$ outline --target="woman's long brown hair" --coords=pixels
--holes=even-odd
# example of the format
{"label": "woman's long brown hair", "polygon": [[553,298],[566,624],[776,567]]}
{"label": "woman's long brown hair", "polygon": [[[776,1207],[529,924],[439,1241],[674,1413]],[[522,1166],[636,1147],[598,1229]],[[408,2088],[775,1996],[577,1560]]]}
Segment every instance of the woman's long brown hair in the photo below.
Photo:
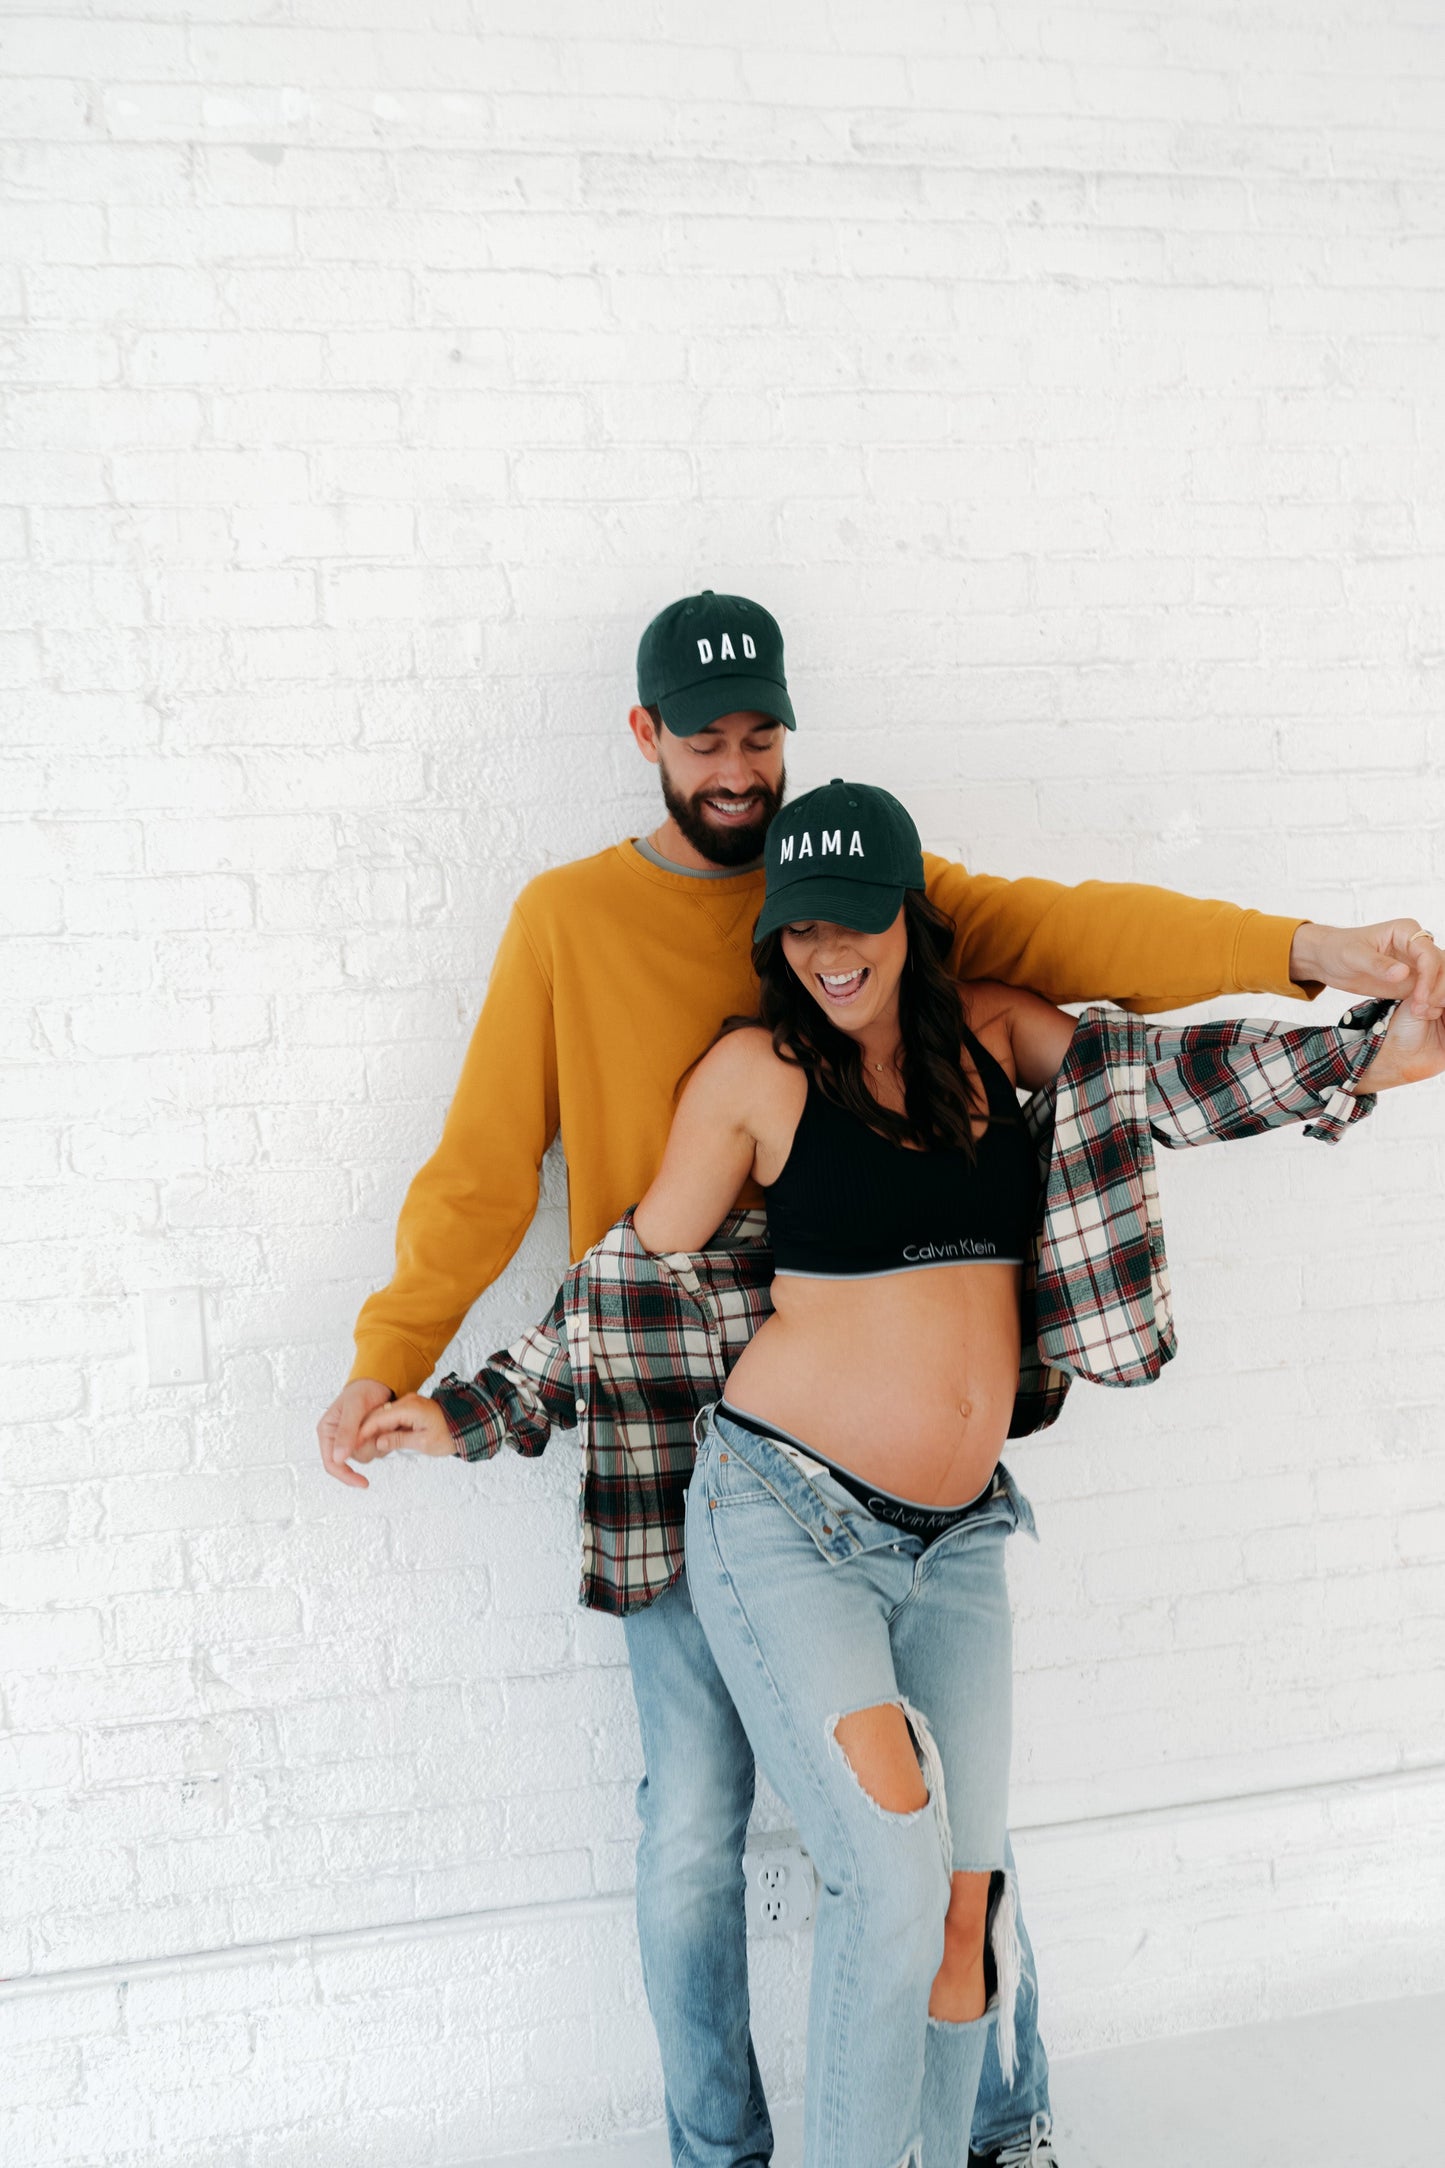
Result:
{"label": "woman's long brown hair", "polygon": [[934,1149],[957,1148],[976,1157],[970,1117],[986,1109],[962,1068],[960,1055],[965,1018],[960,994],[949,964],[956,932],[953,920],[918,890],[905,890],[903,906],[908,948],[899,988],[901,1040],[900,1072],[905,1094],[905,1113],[882,1106],[867,1088],[857,1042],[833,1023],[787,964],[779,931],[754,944],[753,961],[761,989],[757,1015],[726,1018],[711,1044],[739,1028],[768,1028],[776,1055],[799,1064],[823,1094],[889,1140]]}

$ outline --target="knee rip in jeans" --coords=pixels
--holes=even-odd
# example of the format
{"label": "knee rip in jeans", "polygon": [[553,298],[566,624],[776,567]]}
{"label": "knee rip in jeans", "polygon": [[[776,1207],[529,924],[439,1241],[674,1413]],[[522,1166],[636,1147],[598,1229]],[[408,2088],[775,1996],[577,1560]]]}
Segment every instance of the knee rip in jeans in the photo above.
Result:
{"label": "knee rip in jeans", "polygon": [[[881,1819],[901,1825],[931,1811],[936,1818],[945,1869],[951,1886],[956,1869],[941,1759],[926,1718],[903,1696],[893,1703],[869,1704],[866,1710],[838,1713],[827,1720],[826,1730],[831,1750],[840,1757]],[[928,1796],[923,1806],[899,1812],[886,1808],[868,1790],[837,1733],[848,1714],[864,1714],[870,1709],[897,1706],[906,1719]],[[1011,2087],[1016,2073],[1015,2009],[1023,1971],[1022,1947],[1017,1925],[1017,1892],[1014,1877],[1001,1867],[986,1869],[981,1865],[976,1871],[992,1872],[987,1912],[985,1974],[990,1999],[985,2016],[996,2018],[1000,2071],[1005,2084]],[[910,2154],[897,2168],[911,2168]]]}
{"label": "knee rip in jeans", "polygon": [[[937,1824],[945,1871],[952,1875],[952,1844],[941,1760],[926,1718],[902,1695],[894,1701],[867,1705],[864,1709],[838,1713],[827,1720],[826,1731],[831,1751],[840,1757],[866,1798],[883,1820],[899,1823],[911,1822],[931,1811]],[[925,1788],[925,1800],[915,1808],[893,1809],[882,1803],[864,1780],[838,1732],[849,1716],[870,1714],[875,1710],[895,1707],[902,1711]]]}

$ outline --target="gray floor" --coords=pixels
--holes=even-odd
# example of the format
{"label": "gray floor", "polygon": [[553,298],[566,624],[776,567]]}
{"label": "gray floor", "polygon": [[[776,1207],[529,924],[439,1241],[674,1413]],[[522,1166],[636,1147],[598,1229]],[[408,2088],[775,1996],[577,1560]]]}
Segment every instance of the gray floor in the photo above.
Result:
{"label": "gray floor", "polygon": [[1437,2104],[1445,2058],[1445,1996],[1358,2007],[1301,2019],[1184,2037],[1074,2058],[1057,2065],[1054,2087],[1061,2168],[1247,2168],[1438,2168],[1445,2159],[1445,2127]]}
{"label": "gray floor", "polygon": [[[1445,2161],[1445,2123],[1437,2102],[1445,2060],[1445,1995],[1358,2007],[1311,2017],[1163,2040],[1060,2060],[1054,2065],[1056,2140],[1061,2168],[1440,2168]],[[485,2168],[668,2168],[663,2132],[653,2129],[612,2144],[494,2158]],[[802,2119],[796,2109],[779,2113],[774,2168],[800,2168]]]}

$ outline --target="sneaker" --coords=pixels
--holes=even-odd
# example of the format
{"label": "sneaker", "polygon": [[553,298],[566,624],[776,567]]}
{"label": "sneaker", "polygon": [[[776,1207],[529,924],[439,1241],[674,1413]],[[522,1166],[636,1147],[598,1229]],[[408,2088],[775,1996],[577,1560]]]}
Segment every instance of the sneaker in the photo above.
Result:
{"label": "sneaker", "polygon": [[1033,2116],[1028,2130],[990,2154],[982,2155],[970,2151],[968,2168],[1061,2168],[1052,2143],[1052,2120],[1048,2112],[1037,2112]]}

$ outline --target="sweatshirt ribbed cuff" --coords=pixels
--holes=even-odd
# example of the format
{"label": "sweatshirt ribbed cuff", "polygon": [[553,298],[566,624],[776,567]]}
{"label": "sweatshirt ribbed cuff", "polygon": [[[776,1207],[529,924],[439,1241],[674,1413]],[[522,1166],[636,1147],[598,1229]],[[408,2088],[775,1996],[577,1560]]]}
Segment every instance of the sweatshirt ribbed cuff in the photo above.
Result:
{"label": "sweatshirt ribbed cuff", "polygon": [[1297,983],[1291,979],[1289,957],[1294,936],[1304,919],[1271,915],[1246,909],[1237,934],[1234,959],[1234,991],[1274,994],[1283,998],[1314,999],[1322,989],[1321,982]]}
{"label": "sweatshirt ribbed cuff", "polygon": [[386,1384],[397,1397],[420,1389],[434,1366],[420,1351],[407,1342],[367,1336],[356,1340],[356,1356],[347,1381],[371,1379]]}

